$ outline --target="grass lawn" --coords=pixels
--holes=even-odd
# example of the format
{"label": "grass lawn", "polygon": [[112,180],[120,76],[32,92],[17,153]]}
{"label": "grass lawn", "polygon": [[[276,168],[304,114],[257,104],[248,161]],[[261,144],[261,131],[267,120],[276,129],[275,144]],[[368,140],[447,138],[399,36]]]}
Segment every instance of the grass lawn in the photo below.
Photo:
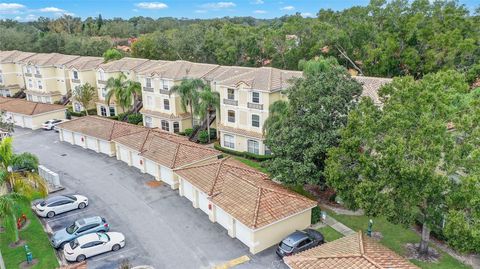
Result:
{"label": "grass lawn", "polygon": [[318,231],[322,233],[326,242],[330,242],[343,237],[343,235],[335,230],[329,226],[324,226],[326,227],[319,228]]}
{"label": "grass lawn", "polygon": [[[59,264],[53,249],[50,244],[47,234],[44,232],[41,224],[30,208],[30,204],[27,202],[22,204],[21,212],[25,213],[30,221],[30,223],[26,230],[20,232],[20,238],[27,241],[26,242],[33,254],[33,258],[36,258],[40,261],[35,265],[30,268],[45,269],[50,269],[57,268]],[[8,247],[9,241],[4,234],[1,234],[0,239],[0,247],[6,268],[19,268],[20,263],[26,260],[24,246],[12,249]]]}
{"label": "grass lawn", "polygon": [[[415,232],[400,225],[394,225],[381,218],[374,218],[373,231],[377,231],[382,233],[383,237],[380,242],[387,247],[403,256],[405,255],[405,250],[404,245],[407,243],[416,243],[420,242],[420,236]],[[413,263],[422,268],[427,269],[448,269],[455,268],[457,269],[472,268],[458,261],[446,253],[440,251],[442,256],[438,263],[428,263],[412,260]],[[330,215],[355,231],[361,230],[366,231],[368,224],[369,217],[363,216],[358,216],[338,215],[331,211],[327,210]]]}
{"label": "grass lawn", "polygon": [[235,156],[234,158],[243,163],[255,169],[268,175],[268,172],[266,168],[262,166],[261,162],[259,162],[248,159],[241,157]]}

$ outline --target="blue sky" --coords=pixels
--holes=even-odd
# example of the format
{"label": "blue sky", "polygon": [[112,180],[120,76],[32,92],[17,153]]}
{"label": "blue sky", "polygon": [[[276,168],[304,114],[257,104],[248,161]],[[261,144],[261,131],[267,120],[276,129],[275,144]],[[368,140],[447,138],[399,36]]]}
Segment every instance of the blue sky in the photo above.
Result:
{"label": "blue sky", "polygon": [[[356,5],[367,5],[369,0],[223,0],[219,1],[201,0],[161,0],[157,1],[139,0],[32,0],[4,1],[0,0],[0,19],[10,18],[22,21],[34,20],[40,16],[51,17],[56,17],[66,14],[78,16],[84,18],[101,14],[105,18],[121,17],[128,18],[135,16],[148,16],[154,18],[162,17],[211,18],[229,16],[253,16],[259,18],[271,18],[298,12],[305,16],[314,16],[320,8],[339,10]],[[461,0],[460,3],[464,4],[471,10],[479,6],[478,0]]]}

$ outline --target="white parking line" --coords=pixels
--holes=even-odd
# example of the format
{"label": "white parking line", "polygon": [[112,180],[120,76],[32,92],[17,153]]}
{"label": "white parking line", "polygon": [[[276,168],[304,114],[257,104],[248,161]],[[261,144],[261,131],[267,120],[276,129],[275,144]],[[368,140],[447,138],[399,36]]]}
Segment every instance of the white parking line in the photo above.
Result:
{"label": "white parking line", "polygon": [[97,258],[92,259],[92,260],[97,261],[103,260],[110,257],[110,256],[114,256],[111,254],[115,254],[117,255],[122,254],[131,250],[133,250],[137,248],[138,247],[134,247],[129,249],[125,249],[118,251],[114,252],[112,251],[107,254],[103,254],[100,258],[97,259]]}
{"label": "white parking line", "polygon": [[65,219],[65,218],[75,216],[89,211],[89,209],[85,209],[87,210],[82,210],[75,213],[68,214],[68,212],[66,212],[67,214],[57,218],[50,219],[46,219],[46,223],[56,222],[54,221]]}

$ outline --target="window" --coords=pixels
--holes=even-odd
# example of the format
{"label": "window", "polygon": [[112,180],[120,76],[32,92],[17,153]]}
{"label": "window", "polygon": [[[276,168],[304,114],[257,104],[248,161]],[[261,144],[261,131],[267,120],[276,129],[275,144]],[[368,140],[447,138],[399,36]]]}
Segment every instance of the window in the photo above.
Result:
{"label": "window", "polygon": [[169,122],[165,120],[162,120],[161,123],[161,129],[165,131],[169,132]]}
{"label": "window", "polygon": [[109,107],[109,115],[111,116],[115,116],[116,113],[115,108],[116,107],[113,106]]}
{"label": "window", "polygon": [[164,99],[164,110],[170,110],[170,108],[169,99]]}
{"label": "window", "polygon": [[161,80],[162,88],[164,90],[169,90],[169,82],[165,80]]}
{"label": "window", "polygon": [[299,242],[298,248],[301,248],[306,246],[312,242],[312,240],[308,238],[306,239],[300,243]]}
{"label": "window", "polygon": [[148,107],[152,107],[153,103],[153,99],[152,96],[147,96],[146,101],[146,106]]}
{"label": "window", "polygon": [[3,84],[3,77],[0,73],[0,84]]}
{"label": "window", "polygon": [[76,112],[80,112],[82,111],[82,107],[80,103],[76,102],[74,104],[74,111]]}
{"label": "window", "polygon": [[42,81],[41,80],[37,80],[37,85],[38,89],[43,89]]}
{"label": "window", "polygon": [[228,122],[235,123],[235,111],[231,110],[229,110],[228,113]]}
{"label": "window", "polygon": [[39,75],[40,75],[40,72],[38,66],[35,66],[35,73]]}
{"label": "window", "polygon": [[229,88],[228,90],[227,88],[227,98],[230,100],[235,100],[235,94],[234,89]]}
{"label": "window", "polygon": [[173,125],[173,129],[174,133],[179,133],[180,131],[179,122],[174,122]]}
{"label": "window", "polygon": [[33,83],[32,79],[29,79],[28,82],[29,88],[33,88]]}
{"label": "window", "polygon": [[107,116],[107,112],[105,107],[103,106],[100,107],[101,113],[102,116]]}
{"label": "window", "polygon": [[74,79],[78,79],[78,72],[77,71],[73,71],[73,77]]}
{"label": "window", "polygon": [[266,155],[271,155],[272,153],[270,149],[264,144],[265,154]]}
{"label": "window", "polygon": [[105,98],[107,94],[107,89],[105,88],[101,88],[101,93],[103,98]]}
{"label": "window", "polygon": [[235,148],[234,136],[225,134],[224,137],[224,147],[230,148],[233,149]]}
{"label": "window", "polygon": [[28,101],[32,101],[32,96],[33,95],[29,94],[28,93],[27,98]]}
{"label": "window", "polygon": [[31,67],[29,66],[26,67],[26,72],[29,73],[33,73],[31,71]]}
{"label": "window", "polygon": [[252,103],[258,103],[256,104],[260,103],[260,93],[258,92],[252,92]]}
{"label": "window", "polygon": [[51,104],[52,103],[51,98],[52,97],[46,97],[45,99],[45,103],[50,103]]}
{"label": "window", "polygon": [[253,127],[260,127],[260,116],[255,114],[254,113],[251,117],[251,123]]}
{"label": "window", "polygon": [[42,97],[41,98],[41,102],[43,103],[47,103],[47,100],[45,96],[44,96]]}
{"label": "window", "polygon": [[151,78],[147,78],[146,77],[145,82],[147,88],[151,88],[152,86],[151,82]]}
{"label": "window", "polygon": [[100,70],[99,73],[99,79],[101,80],[105,80],[105,74],[103,70]]}
{"label": "window", "polygon": [[151,128],[152,126],[152,118],[148,116],[145,116],[145,126]]}
{"label": "window", "polygon": [[250,153],[259,154],[259,142],[254,140],[248,140],[248,152]]}

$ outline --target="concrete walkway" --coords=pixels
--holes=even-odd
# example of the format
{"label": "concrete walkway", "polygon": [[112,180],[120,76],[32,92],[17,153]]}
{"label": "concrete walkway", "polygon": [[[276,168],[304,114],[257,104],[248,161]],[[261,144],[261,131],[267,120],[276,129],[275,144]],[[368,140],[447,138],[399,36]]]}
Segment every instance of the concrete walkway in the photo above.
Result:
{"label": "concrete walkway", "polygon": [[345,225],[339,222],[335,219],[328,215],[327,216],[324,222],[319,222],[311,226],[312,229],[317,229],[322,228],[328,225],[329,226],[338,232],[346,236],[357,233]]}

